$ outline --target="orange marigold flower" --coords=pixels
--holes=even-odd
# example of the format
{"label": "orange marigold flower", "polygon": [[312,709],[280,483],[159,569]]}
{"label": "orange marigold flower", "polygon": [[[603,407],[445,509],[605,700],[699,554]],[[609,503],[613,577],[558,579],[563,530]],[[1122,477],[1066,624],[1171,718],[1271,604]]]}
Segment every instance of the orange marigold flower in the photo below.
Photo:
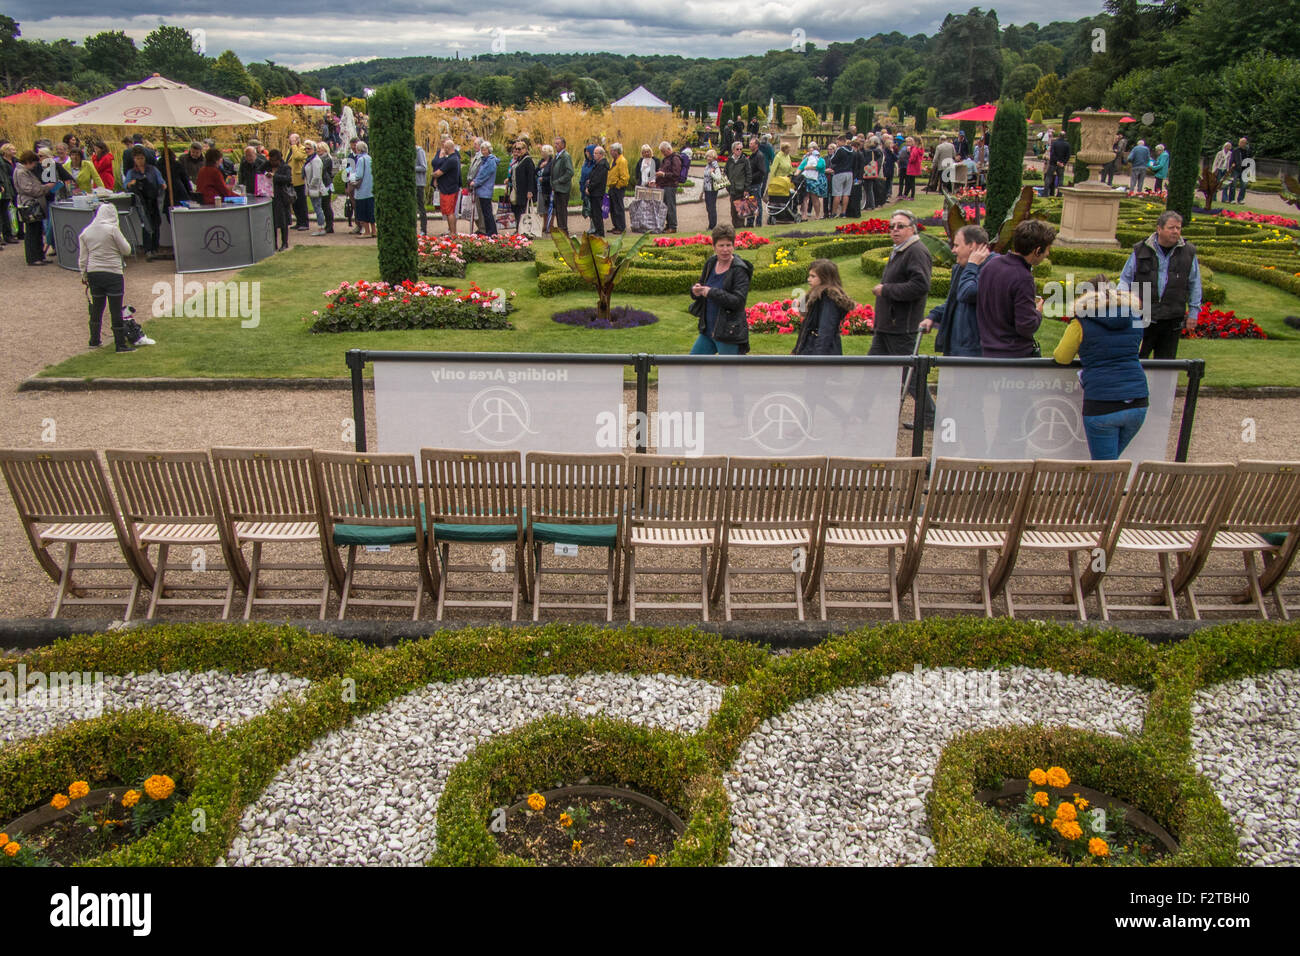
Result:
{"label": "orange marigold flower", "polygon": [[1033,802],[1040,807],[1046,807],[1049,802],[1049,796],[1046,791],[1036,791],[1033,796]]}
{"label": "orange marigold flower", "polygon": [[1057,808],[1056,815],[1058,819],[1065,821],[1073,821],[1077,819],[1077,811],[1073,804],[1066,802],[1062,802]]}
{"label": "orange marigold flower", "polygon": [[15,857],[21,848],[20,844],[14,842],[10,842],[3,846],[3,852],[10,857]]}
{"label": "orange marigold flower", "polygon": [[656,865],[658,859],[657,855],[653,854],[649,854],[643,863],[647,866],[652,867]]}
{"label": "orange marigold flower", "polygon": [[1056,830],[1064,839],[1071,840],[1078,839],[1082,834],[1082,830],[1077,822],[1069,820],[1063,820],[1058,817],[1052,824],[1052,828]]}
{"label": "orange marigold flower", "polygon": [[1047,782],[1051,787],[1063,788],[1068,786],[1070,782],[1070,778],[1065,770],[1058,766],[1049,768],[1046,773]]}
{"label": "orange marigold flower", "polygon": [[1076,806],[1079,810],[1085,810],[1091,804],[1088,800],[1076,794],[1074,802]]}
{"label": "orange marigold flower", "polygon": [[559,818],[559,822],[562,827],[570,827],[573,825],[573,821],[569,814],[565,813],[562,813]]}
{"label": "orange marigold flower", "polygon": [[1088,846],[1088,850],[1091,855],[1101,857],[1109,856],[1109,847],[1105,840],[1095,837],[1090,839]]}
{"label": "orange marigold flower", "polygon": [[1034,768],[1029,775],[1029,780],[1037,786],[1043,786],[1047,781],[1047,777],[1045,772],[1040,768]]}
{"label": "orange marigold flower", "polygon": [[0,833],[0,849],[4,846],[9,843],[9,839],[8,835],[4,833]]}
{"label": "orange marigold flower", "polygon": [[576,853],[581,851],[583,844],[583,840],[574,840],[571,848],[572,852]]}
{"label": "orange marigold flower", "polygon": [[533,793],[528,797],[527,802],[530,808],[539,812],[545,808],[546,802],[545,798],[539,793]]}
{"label": "orange marigold flower", "polygon": [[71,799],[79,799],[87,796],[90,791],[89,784],[85,781],[76,781],[68,788],[68,794]]}
{"label": "orange marigold flower", "polygon": [[1045,817],[1039,814],[1033,814],[1032,817],[1033,822],[1037,824],[1043,824],[1045,821]]}
{"label": "orange marigold flower", "polygon": [[634,846],[636,842],[634,838],[627,838],[624,845],[629,847]]}
{"label": "orange marigold flower", "polygon": [[153,775],[144,782],[144,791],[151,799],[159,801],[169,798],[175,792],[175,783],[168,775]]}
{"label": "orange marigold flower", "polygon": [[62,793],[58,793],[51,799],[51,804],[55,809],[62,810],[66,808],[70,802],[68,797]]}
{"label": "orange marigold flower", "polygon": [[138,803],[141,797],[141,793],[137,790],[131,789],[126,792],[121,799],[121,803],[124,808],[132,808]]}

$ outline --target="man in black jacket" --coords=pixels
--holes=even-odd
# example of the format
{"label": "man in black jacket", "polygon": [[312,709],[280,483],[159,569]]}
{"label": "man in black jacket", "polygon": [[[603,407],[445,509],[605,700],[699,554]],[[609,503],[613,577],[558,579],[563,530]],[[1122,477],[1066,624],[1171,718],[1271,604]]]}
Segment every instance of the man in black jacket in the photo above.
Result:
{"label": "man in black jacket", "polygon": [[567,235],[568,231],[567,213],[570,193],[574,176],[574,165],[571,157],[567,150],[566,140],[562,137],[556,137],[553,142],[555,158],[551,167],[552,197],[555,214],[555,227]]}
{"label": "man in black jacket", "polygon": [[[903,356],[914,354],[918,343],[918,332],[931,282],[932,260],[928,250],[918,237],[916,216],[905,210],[898,210],[890,218],[890,235],[894,245],[880,281],[872,290],[876,298],[874,329],[869,354]],[[909,393],[916,397],[918,384],[914,379],[909,386]],[[927,413],[932,422],[934,413],[927,396]]]}
{"label": "man in black jacket", "polygon": [[750,138],[749,175],[748,192],[756,198],[758,202],[754,216],[746,218],[746,226],[759,227],[763,226],[764,192],[769,165],[765,155],[760,148],[760,138],[755,135]]}
{"label": "man in black jacket", "polygon": [[609,167],[603,147],[597,145],[593,151],[595,163],[590,171],[587,182],[587,195],[590,201],[591,214],[590,219],[592,225],[591,232],[598,236],[604,236],[604,226],[603,203],[607,190]]}
{"label": "man in black jacket", "polygon": [[1070,147],[1063,129],[1052,142],[1048,152],[1045,176],[1045,196],[1056,196],[1064,181],[1066,165],[1071,155]]}

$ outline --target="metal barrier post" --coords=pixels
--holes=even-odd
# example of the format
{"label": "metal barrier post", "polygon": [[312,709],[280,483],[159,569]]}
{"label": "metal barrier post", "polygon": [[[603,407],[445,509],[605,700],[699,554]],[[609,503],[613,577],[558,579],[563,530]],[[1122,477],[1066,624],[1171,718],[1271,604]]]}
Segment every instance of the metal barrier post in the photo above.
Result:
{"label": "metal barrier post", "polygon": [[1193,423],[1199,392],[1199,386],[1204,374],[1205,364],[1203,359],[1189,360],[1187,370],[1188,380],[1175,457],[1176,461],[1185,462],[1188,454]]}
{"label": "metal barrier post", "polygon": [[367,452],[366,421],[366,414],[364,396],[363,371],[367,361],[367,352],[353,349],[346,352],[346,362],[351,372],[351,381],[355,450],[359,452]]}
{"label": "metal barrier post", "polygon": [[913,380],[916,384],[916,397],[914,401],[914,410],[911,454],[914,458],[922,456],[924,444],[924,411],[928,404],[928,378],[930,369],[935,362],[932,356],[917,354],[913,359]]}
{"label": "metal barrier post", "polygon": [[646,423],[646,427],[637,429],[638,441],[635,451],[641,455],[648,451],[649,427],[648,400],[649,372],[651,364],[651,355],[644,353],[639,353],[633,357],[633,362],[636,379],[636,410],[638,414],[638,422]]}

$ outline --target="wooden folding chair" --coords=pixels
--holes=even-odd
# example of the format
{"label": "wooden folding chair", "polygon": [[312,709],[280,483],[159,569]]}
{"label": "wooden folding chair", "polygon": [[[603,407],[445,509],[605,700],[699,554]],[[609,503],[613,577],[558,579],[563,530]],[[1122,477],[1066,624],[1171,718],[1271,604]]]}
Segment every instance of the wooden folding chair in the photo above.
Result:
{"label": "wooden folding chair", "polygon": [[[1015,561],[1018,536],[1033,468],[1033,461],[940,458],[935,462],[912,557],[900,575],[899,591],[911,591],[915,619],[922,619],[922,594],[950,594],[955,589],[951,585],[938,589],[920,589],[920,575],[937,575],[945,577],[974,576],[979,578],[978,602],[929,602],[929,607],[941,609],[982,610],[988,618],[993,616],[993,599],[999,595]],[[977,569],[921,569],[922,559],[926,547],[952,551],[976,551]],[[990,571],[988,562],[989,552],[998,552],[997,562]]]}
{"label": "wooden folding chair", "polygon": [[[1110,611],[1167,611],[1171,619],[1178,619],[1177,595],[1183,593],[1202,567],[1233,479],[1233,464],[1195,464],[1172,462],[1143,462],[1134,473],[1108,540],[1101,571],[1087,570],[1082,584],[1085,595],[1096,588],[1103,619],[1108,620]],[[1155,603],[1117,605],[1110,602],[1106,593],[1108,581],[1127,578],[1160,580],[1161,590],[1143,595]],[[1160,571],[1117,571],[1114,558],[1119,554],[1156,555]],[[1200,617],[1194,594],[1187,593],[1188,605],[1195,620]],[[1177,574],[1170,559],[1172,555],[1177,557]]]}
{"label": "wooden folding chair", "polygon": [[[321,534],[337,561],[337,548],[348,548],[338,619],[343,620],[350,605],[411,609],[412,620],[418,619],[426,589],[433,590],[426,560],[425,527],[420,503],[415,461],[412,455],[316,451],[312,452],[321,502]],[[364,563],[357,562],[357,548],[364,547],[384,551],[406,545],[415,547],[416,564]],[[415,586],[403,588],[385,584],[359,584],[355,579],[359,571],[404,575],[415,571]],[[411,591],[410,600],[388,600],[356,598],[354,592],[374,592]]]}
{"label": "wooden folding chair", "polygon": [[[716,590],[721,587],[726,621],[731,621],[735,610],[760,610],[795,609],[799,621],[805,620],[803,592],[811,563],[820,512],[827,459],[823,457],[799,457],[780,459],[752,457],[732,457],[719,554]],[[733,588],[732,577],[743,575],[778,576],[791,573],[794,601],[746,603],[733,601],[732,594],[773,594],[772,588]],[[731,549],[784,550],[792,559],[781,568],[767,567],[741,568],[730,565]]]}
{"label": "wooden folding chair", "polygon": [[[629,621],[635,621],[638,607],[645,609],[698,609],[707,623],[712,583],[711,578],[727,486],[728,460],[725,456],[684,458],[668,455],[638,455],[631,459],[633,479],[627,504],[628,524],[625,573],[628,590]],[[653,602],[639,601],[639,595],[669,595],[686,593],[684,588],[662,587],[637,589],[637,574],[667,577],[680,576],[698,577],[699,601]],[[699,568],[637,567],[637,549],[698,549],[700,556]]]}
{"label": "wooden folding chair", "polygon": [[[0,451],[0,465],[36,560],[58,587],[49,617],[57,617],[65,605],[123,605],[125,621],[131,619],[140,584],[152,587],[153,571],[126,533],[96,452],[89,449],[50,451],[4,449]],[[124,561],[77,561],[77,550],[81,545],[116,545]],[[73,577],[74,572],[86,570],[128,571],[131,580],[118,583],[94,584]],[[129,598],[99,599],[84,596],[89,591],[129,589]],[[65,546],[61,565],[49,552],[50,546],[61,543]]]}
{"label": "wooden folding chair", "polygon": [[[901,619],[897,571],[913,547],[926,464],[924,457],[891,459],[832,458],[828,460],[822,513],[805,593],[808,598],[817,593],[821,620],[827,620],[827,608],[889,609],[894,620]],[[866,591],[867,580],[857,587],[827,585],[828,574],[858,576],[887,576],[887,601],[830,600],[828,594]],[[829,548],[886,551],[887,566],[828,566],[826,556]]]}
{"label": "wooden folding chair", "polygon": [[[1186,585],[1189,598],[1197,603],[1201,612],[1210,611],[1258,612],[1262,618],[1269,618],[1264,596],[1271,593],[1280,615],[1285,619],[1289,613],[1277,588],[1285,569],[1279,562],[1293,560],[1300,533],[1300,462],[1276,462],[1246,460],[1238,462],[1226,496],[1227,504],[1210,544],[1207,560],[1217,554],[1236,552],[1242,556],[1247,587],[1210,590],[1195,588],[1192,579]],[[1205,567],[1195,581],[1207,578],[1241,578],[1241,573]],[[1235,598],[1231,603],[1208,605],[1201,600],[1205,596]],[[1264,586],[1256,559],[1261,558],[1269,586]]]}
{"label": "wooden folding chair", "polygon": [[1130,461],[1080,461],[1039,459],[1035,462],[1018,545],[1020,551],[1065,554],[1070,587],[1064,591],[1026,589],[1022,591],[1035,597],[1056,596],[1059,603],[1027,604],[1012,597],[1012,582],[1033,578],[1061,577],[1062,572],[1055,570],[1029,570],[1017,565],[1003,587],[1009,613],[1014,618],[1016,611],[1054,611],[1071,608],[1081,622],[1087,619],[1082,573],[1105,554],[1106,539],[1113,527],[1125,484],[1132,467]]}
{"label": "wooden folding chair", "polygon": [[[526,532],[527,546],[533,565],[533,620],[537,622],[541,608],[605,609],[607,621],[612,621],[615,593],[618,588],[619,556],[624,547],[626,489],[629,469],[627,457],[620,454],[558,454],[529,452],[524,460],[528,499]],[[607,568],[544,568],[542,561],[543,544],[587,546],[607,549]],[[596,575],[606,577],[605,589],[553,589],[548,593],[578,597],[604,594],[604,603],[543,602],[543,575]]]}
{"label": "wooden folding chair", "polygon": [[[124,518],[126,532],[141,555],[147,558],[148,548],[156,544],[158,551],[147,617],[152,620],[160,606],[222,607],[222,620],[229,617],[235,590],[247,588],[249,571],[230,539],[228,522],[222,512],[207,451],[161,451],[107,450],[105,455]],[[221,599],[166,597],[166,574],[177,571],[201,573],[223,571],[229,576],[227,585],[188,583],[172,586],[177,590],[226,592]],[[191,548],[191,562],[167,563],[172,548]],[[208,551],[214,546],[223,560],[210,562]]]}
{"label": "wooden folding chair", "polygon": [[[424,506],[427,524],[428,563],[436,588],[436,619],[442,620],[445,607],[510,608],[511,620],[518,620],[518,607],[526,560],[521,455],[516,451],[493,451],[447,450],[424,448],[421,452]],[[513,553],[513,565],[495,560],[488,566],[451,565],[450,544],[509,544]],[[473,586],[452,587],[450,573],[509,574],[511,583],[508,587]],[[448,594],[508,594],[510,600],[487,600],[451,599]]]}
{"label": "wooden folding chair", "polygon": [[[223,512],[229,524],[230,538],[234,548],[242,553],[244,543],[250,543],[249,583],[243,617],[249,620],[255,605],[317,606],[320,620],[325,619],[331,585],[341,593],[343,573],[336,551],[325,546],[320,531],[320,505],[311,448],[246,448],[214,447],[211,455]],[[296,584],[266,584],[260,579],[263,571],[316,571],[324,577],[319,599],[274,597],[274,592],[299,592],[306,589]],[[266,563],[262,558],[265,545],[314,544],[321,550],[322,561],[313,563]],[[259,592],[270,592],[272,596],[259,597]]]}

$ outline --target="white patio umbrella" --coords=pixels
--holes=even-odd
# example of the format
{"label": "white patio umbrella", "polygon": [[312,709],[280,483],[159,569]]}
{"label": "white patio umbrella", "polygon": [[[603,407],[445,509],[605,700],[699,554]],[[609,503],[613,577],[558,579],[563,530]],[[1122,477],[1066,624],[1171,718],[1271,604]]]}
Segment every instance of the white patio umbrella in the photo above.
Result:
{"label": "white patio umbrella", "polygon": [[[276,116],[216,96],[154,74],[145,80],[39,121],[38,126],[100,125],[129,127],[152,126],[162,128],[164,152],[168,149],[167,131],[169,127],[201,127],[249,125],[274,121]],[[169,209],[173,204],[171,162],[164,164],[167,180]]]}

